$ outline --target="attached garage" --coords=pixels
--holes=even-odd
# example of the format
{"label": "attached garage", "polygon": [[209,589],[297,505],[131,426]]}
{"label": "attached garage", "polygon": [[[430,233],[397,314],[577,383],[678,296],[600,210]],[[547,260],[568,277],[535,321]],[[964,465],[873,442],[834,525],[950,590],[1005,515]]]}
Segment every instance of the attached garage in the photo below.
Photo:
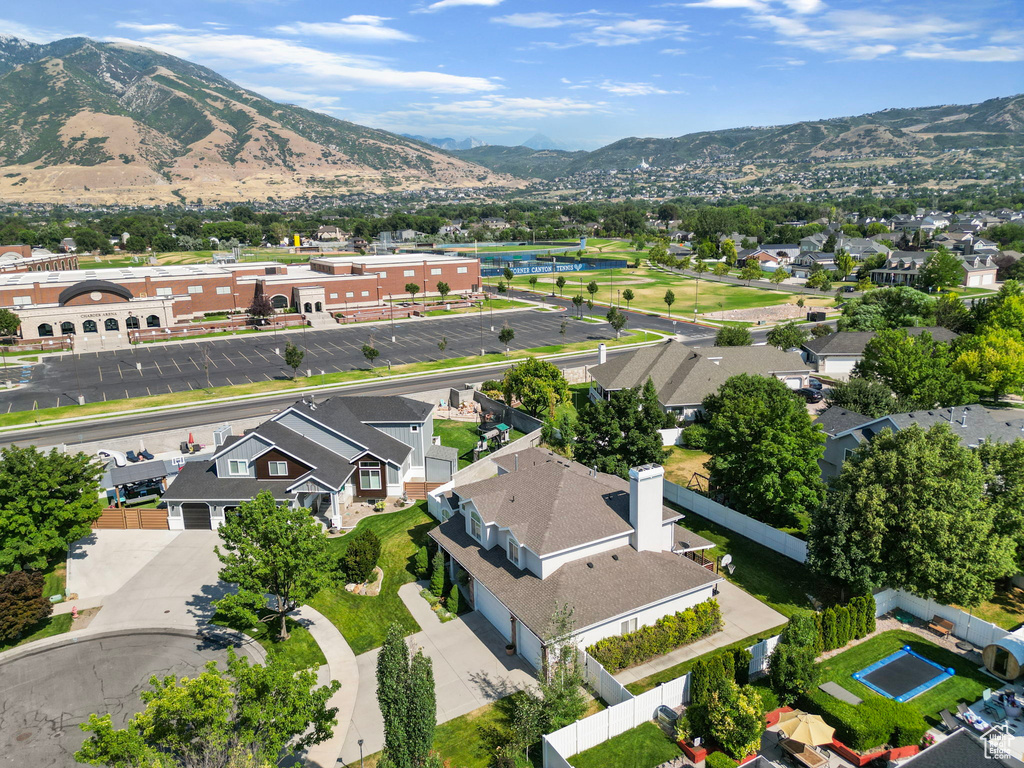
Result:
{"label": "attached garage", "polygon": [[478,581],[474,581],[473,587],[475,610],[479,611],[498,631],[506,640],[511,640],[511,615],[508,609],[488,590]]}
{"label": "attached garage", "polygon": [[540,669],[542,658],[542,645],[540,639],[520,622],[517,622],[517,653],[537,669]]}
{"label": "attached garage", "polygon": [[821,359],[818,368],[819,372],[827,374],[849,374],[859,360],[859,358],[836,356],[829,356]]}
{"label": "attached garage", "polygon": [[184,525],[184,529],[199,529],[208,530],[212,528],[210,509],[209,505],[205,503],[189,502],[181,504],[182,516]]}
{"label": "attached garage", "polygon": [[803,381],[802,377],[796,376],[785,378],[784,382],[788,388],[793,390],[800,389],[803,385]]}

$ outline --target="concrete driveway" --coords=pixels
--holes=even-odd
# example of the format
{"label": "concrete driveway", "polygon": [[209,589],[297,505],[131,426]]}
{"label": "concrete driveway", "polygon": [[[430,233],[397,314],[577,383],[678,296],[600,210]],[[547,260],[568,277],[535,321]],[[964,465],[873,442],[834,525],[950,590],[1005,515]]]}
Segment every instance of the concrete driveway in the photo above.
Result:
{"label": "concrete driveway", "polygon": [[[442,624],[419,593],[426,583],[404,584],[398,593],[422,629],[406,639],[411,649],[421,648],[432,659],[437,703],[437,722],[442,723],[472,711],[532,684],[535,680],[532,668],[519,656],[508,656],[505,651],[505,640],[481,614],[472,612],[452,621]],[[364,739],[363,754],[369,755],[383,748],[383,725],[376,699],[376,664],[379,648],[356,657],[359,675],[359,687],[353,718],[341,756],[343,764],[358,762],[360,756],[359,739]]]}

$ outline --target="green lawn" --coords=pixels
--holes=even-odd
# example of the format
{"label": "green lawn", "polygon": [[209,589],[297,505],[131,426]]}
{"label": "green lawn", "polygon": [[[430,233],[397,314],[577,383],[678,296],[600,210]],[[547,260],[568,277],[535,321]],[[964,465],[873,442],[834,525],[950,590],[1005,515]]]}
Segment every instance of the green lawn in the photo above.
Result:
{"label": "green lawn", "polygon": [[[434,434],[440,437],[443,446],[455,448],[458,452],[459,458],[458,468],[462,469],[472,463],[472,452],[478,441],[478,422],[434,419]],[[524,434],[513,428],[510,440],[516,440]]]}
{"label": "green lawn", "polygon": [[974,703],[986,688],[998,687],[998,681],[981,672],[978,667],[951,651],[942,648],[909,631],[893,630],[876,636],[821,663],[822,682],[833,681],[863,699],[881,696],[852,678],[852,674],[908,645],[912,650],[944,667],[953,667],[956,675],[910,700],[908,704],[916,708],[930,721],[937,723],[939,711],[947,708],[954,711],[958,702]]}
{"label": "green lawn", "polygon": [[1010,584],[996,588],[996,592],[991,599],[983,603],[974,609],[974,615],[1007,630],[1012,630],[1024,623],[1024,590]]}
{"label": "green lawn", "polygon": [[38,640],[68,632],[71,626],[72,620],[71,613],[52,616],[32,627],[29,632],[16,642],[0,642],[0,652]]}
{"label": "green lawn", "polygon": [[[526,302],[507,299],[488,299],[484,301],[484,311],[510,309],[526,308],[534,306]],[[479,308],[475,307],[463,307],[451,310],[439,309],[429,310],[424,313],[425,316],[442,316],[480,312]]]}
{"label": "green lawn", "polygon": [[66,575],[67,567],[66,560],[60,560],[52,565],[43,572],[44,580],[43,594],[48,597],[57,594],[64,595],[66,590]]}
{"label": "green lawn", "polygon": [[211,620],[212,624],[238,630],[253,638],[270,654],[275,654],[299,668],[316,668],[327,663],[326,659],[319,646],[306,628],[290,617],[287,622],[290,637],[283,642],[277,640],[278,621],[261,622],[255,627],[245,627],[236,622],[228,622],[217,614]]}
{"label": "green lawn", "polygon": [[682,752],[678,745],[673,741],[654,723],[648,722],[621,734],[597,746],[569,758],[569,763],[577,768],[651,768],[680,756]]}
{"label": "green lawn", "polygon": [[698,473],[707,476],[707,471],[704,467],[704,463],[711,457],[704,451],[673,446],[669,449],[669,455],[663,463],[665,474],[665,479],[683,487],[687,487],[693,474]]}
{"label": "green lawn", "polygon": [[408,635],[420,629],[398,595],[399,586],[416,580],[411,567],[417,549],[426,543],[426,532],[436,523],[426,512],[426,501],[404,510],[370,517],[360,522],[354,531],[329,541],[329,546],[339,557],[343,554],[355,533],[367,529],[373,530],[382,541],[382,553],[378,564],[384,570],[384,579],[380,595],[373,597],[358,595],[346,592],[342,584],[324,589],[309,604],[333,622],[357,655],[380,646],[390,623],[397,622]]}

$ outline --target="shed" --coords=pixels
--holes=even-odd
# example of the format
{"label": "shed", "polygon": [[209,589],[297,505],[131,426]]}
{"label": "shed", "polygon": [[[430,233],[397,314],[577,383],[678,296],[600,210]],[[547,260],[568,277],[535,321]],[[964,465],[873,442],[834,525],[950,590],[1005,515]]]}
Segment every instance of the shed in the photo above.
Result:
{"label": "shed", "polygon": [[1021,675],[1024,670],[1024,638],[1014,635],[1007,635],[984,647],[982,655],[983,661],[987,670],[1001,679],[1012,681]]}
{"label": "shed", "polygon": [[458,469],[458,452],[455,448],[436,445],[432,445],[427,448],[425,456],[425,478],[427,483],[445,483],[450,481],[453,475]]}

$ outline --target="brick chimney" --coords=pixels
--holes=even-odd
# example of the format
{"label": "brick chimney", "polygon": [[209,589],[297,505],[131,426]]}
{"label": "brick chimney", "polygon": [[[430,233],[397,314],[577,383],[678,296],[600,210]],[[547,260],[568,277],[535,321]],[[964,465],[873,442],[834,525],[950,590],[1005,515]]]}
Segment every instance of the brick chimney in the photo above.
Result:
{"label": "brick chimney", "polygon": [[648,464],[629,469],[630,487],[630,523],[634,530],[631,539],[631,544],[637,551],[662,551],[664,538],[662,532],[663,485],[664,471],[662,466],[655,464]]}

